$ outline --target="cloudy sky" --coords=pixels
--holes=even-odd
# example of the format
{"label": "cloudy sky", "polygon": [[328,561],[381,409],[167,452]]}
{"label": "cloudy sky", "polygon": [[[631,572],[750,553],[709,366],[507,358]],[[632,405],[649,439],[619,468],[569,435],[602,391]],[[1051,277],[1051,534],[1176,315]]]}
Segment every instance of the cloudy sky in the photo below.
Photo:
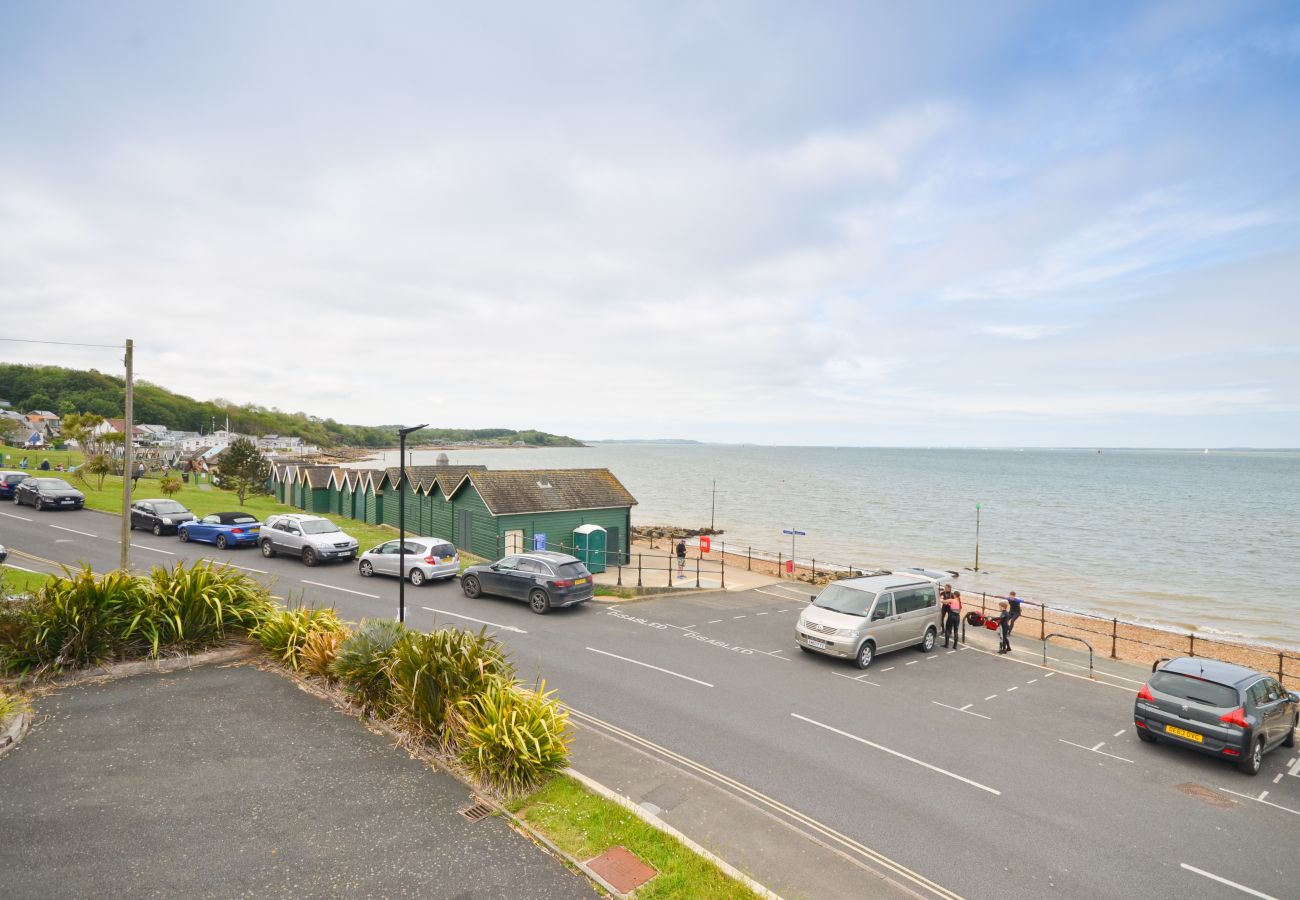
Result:
{"label": "cloudy sky", "polygon": [[[1280,3],[730,3],[75,2],[0,0],[0,302],[6,335],[111,343],[134,338],[139,377],[202,399],[220,397],[367,424],[530,427],[591,438],[671,437],[764,443],[862,445],[1300,446],[1300,5]],[[0,343],[0,359],[114,370],[120,353]]]}

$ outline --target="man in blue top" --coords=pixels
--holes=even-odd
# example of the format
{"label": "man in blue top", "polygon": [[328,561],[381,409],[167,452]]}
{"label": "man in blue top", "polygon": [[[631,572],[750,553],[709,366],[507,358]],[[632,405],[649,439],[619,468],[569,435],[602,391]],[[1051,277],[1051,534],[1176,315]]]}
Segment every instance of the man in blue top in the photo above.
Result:
{"label": "man in blue top", "polygon": [[1009,640],[1016,621],[1021,615],[1022,610],[1021,608],[1022,602],[1014,590],[1008,594],[1009,609],[1005,617],[1004,632],[1005,653],[1011,650]]}

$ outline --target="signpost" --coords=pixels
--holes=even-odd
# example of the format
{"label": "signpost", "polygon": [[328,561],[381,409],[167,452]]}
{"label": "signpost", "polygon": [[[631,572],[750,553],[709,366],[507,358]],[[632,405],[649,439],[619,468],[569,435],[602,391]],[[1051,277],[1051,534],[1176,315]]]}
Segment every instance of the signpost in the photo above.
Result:
{"label": "signpost", "polygon": [[783,534],[791,535],[791,552],[790,559],[788,564],[787,571],[793,575],[794,571],[795,549],[795,544],[796,536],[806,536],[807,532],[794,529],[784,529]]}

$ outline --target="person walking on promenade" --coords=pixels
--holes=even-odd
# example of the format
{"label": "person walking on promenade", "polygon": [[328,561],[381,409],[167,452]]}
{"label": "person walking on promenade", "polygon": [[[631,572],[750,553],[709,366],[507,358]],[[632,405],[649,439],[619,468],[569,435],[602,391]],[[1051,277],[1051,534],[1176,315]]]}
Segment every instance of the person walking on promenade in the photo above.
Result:
{"label": "person walking on promenade", "polygon": [[132,475],[132,489],[134,490],[139,480],[145,473],[145,466],[143,462],[140,462]]}
{"label": "person walking on promenade", "polygon": [[1000,615],[999,619],[1000,637],[1000,647],[998,653],[1001,654],[1009,653],[1011,649],[1009,639],[1011,633],[1012,621],[1012,617],[1009,611],[1007,600],[1000,600],[999,605]]}
{"label": "person walking on promenade", "polygon": [[684,570],[686,559],[686,547],[684,539],[679,539],[676,548],[677,566],[678,578],[681,579],[685,577]]}
{"label": "person walking on promenade", "polygon": [[953,649],[957,648],[958,644],[959,624],[961,619],[962,607],[960,591],[953,591],[951,597],[944,603],[944,647],[948,648],[950,634]]}
{"label": "person walking on promenade", "polygon": [[1009,638],[1016,622],[1022,613],[1021,606],[1022,602],[1017,596],[1015,591],[1011,591],[1008,596],[1009,608],[1009,615],[1006,628],[1007,640],[1006,644],[1008,653],[1010,650]]}

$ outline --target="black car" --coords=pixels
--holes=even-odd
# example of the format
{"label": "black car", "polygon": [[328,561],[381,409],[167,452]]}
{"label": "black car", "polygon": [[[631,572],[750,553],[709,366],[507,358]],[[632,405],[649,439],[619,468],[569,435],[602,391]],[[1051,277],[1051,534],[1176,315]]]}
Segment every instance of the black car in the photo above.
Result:
{"label": "black car", "polygon": [[495,563],[468,567],[462,574],[461,583],[466,597],[474,598],[487,594],[526,600],[535,613],[544,614],[554,607],[566,607],[590,600],[593,595],[593,578],[585,565],[578,558],[551,551],[536,551],[507,556]]}
{"label": "black car", "polygon": [[1277,746],[1295,747],[1296,728],[1300,726],[1300,695],[1288,692],[1274,677],[1237,665],[1205,658],[1184,657],[1157,664],[1149,681],[1137,694],[1134,713],[1137,736],[1145,742],[1163,741],[1234,761],[1242,771],[1253,776],[1259,772],[1264,754]]}
{"label": "black car", "polygon": [[36,510],[55,509],[79,509],[84,505],[85,495],[62,479],[49,477],[29,477],[18,483],[13,493],[13,500],[16,505],[32,505]]}
{"label": "black car", "polygon": [[0,499],[12,499],[16,486],[23,481],[30,477],[27,473],[15,471],[0,471]]}
{"label": "black car", "polygon": [[196,520],[196,516],[177,501],[166,499],[147,499],[133,502],[130,509],[130,529],[140,528],[151,531],[156,535],[161,535],[167,532],[175,532],[180,524]]}

